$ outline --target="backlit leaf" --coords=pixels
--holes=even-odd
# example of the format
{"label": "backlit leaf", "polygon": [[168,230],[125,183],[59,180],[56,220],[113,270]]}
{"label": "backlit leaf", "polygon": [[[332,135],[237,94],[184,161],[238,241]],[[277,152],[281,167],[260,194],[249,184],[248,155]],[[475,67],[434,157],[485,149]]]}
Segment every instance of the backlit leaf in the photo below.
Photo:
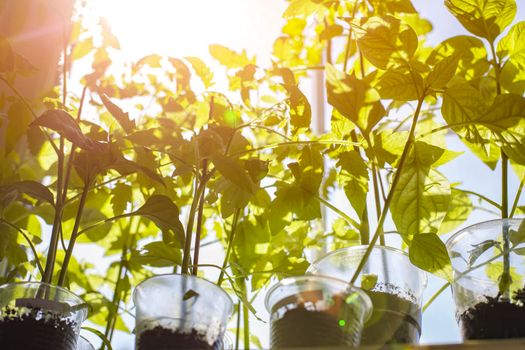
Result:
{"label": "backlit leaf", "polygon": [[513,21],[517,10],[515,0],[445,0],[445,4],[449,10],[468,31],[477,36],[483,37],[493,42],[497,36]]}
{"label": "backlit leaf", "polygon": [[128,113],[123,112],[123,110],[111,101],[106,95],[102,93],[100,97],[104,105],[110,113],[121,126],[127,134],[133,132],[136,127],[135,121],[131,120]]}
{"label": "backlit leaf", "polygon": [[450,282],[453,280],[452,271],[450,259],[444,243],[440,240],[438,236],[432,233],[415,235],[409,248],[409,257],[411,262],[416,266],[437,276],[445,279]]}

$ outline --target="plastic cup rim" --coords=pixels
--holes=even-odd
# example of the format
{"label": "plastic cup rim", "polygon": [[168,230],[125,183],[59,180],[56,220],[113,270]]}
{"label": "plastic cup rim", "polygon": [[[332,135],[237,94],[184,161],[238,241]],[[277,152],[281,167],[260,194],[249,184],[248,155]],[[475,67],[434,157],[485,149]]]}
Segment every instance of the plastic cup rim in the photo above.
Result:
{"label": "plastic cup rim", "polygon": [[[337,249],[328,253],[319,258],[312,262],[306,272],[314,274],[311,270],[314,266],[326,258],[331,257],[350,250],[365,250],[369,245],[356,245]],[[374,245],[373,249],[388,251],[402,255],[409,259],[409,255],[404,251],[400,249],[393,247],[388,246]],[[422,290],[426,288],[428,281],[427,273],[423,270],[412,264],[411,265],[418,274],[421,280]]]}
{"label": "plastic cup rim", "polygon": [[335,283],[340,285],[345,286],[346,290],[350,290],[359,294],[366,307],[365,306],[366,313],[363,320],[365,322],[369,319],[372,313],[373,307],[372,301],[368,295],[362,289],[343,280],[329,276],[321,275],[304,275],[300,276],[288,277],[279,281],[273,285],[266,293],[265,300],[265,306],[268,312],[271,313],[271,309],[269,303],[270,296],[280,287],[284,287],[288,285],[296,284],[298,282],[304,281],[312,279],[321,280],[326,282]]}
{"label": "plastic cup rim", "polygon": [[86,304],[74,312],[82,312],[82,322],[86,320],[88,315],[88,306],[85,300],[79,296],[68,289],[63,287],[43,282],[33,281],[25,281],[23,282],[13,282],[7,283],[3,285],[0,285],[0,289],[6,289],[12,286],[22,286],[26,285],[45,286],[59,291],[66,294],[74,299],[77,305]]}
{"label": "plastic cup rim", "polygon": [[175,277],[186,278],[201,281],[220,290],[229,302],[228,315],[228,319],[230,318],[233,312],[233,300],[226,291],[214,283],[204,278],[199,277],[191,275],[179,274],[169,273],[164,274],[160,274],[149,277],[142,281],[137,285],[133,291],[132,299],[135,306],[137,305],[137,292],[143,284],[147,283],[148,281],[153,280],[158,278],[169,277]]}

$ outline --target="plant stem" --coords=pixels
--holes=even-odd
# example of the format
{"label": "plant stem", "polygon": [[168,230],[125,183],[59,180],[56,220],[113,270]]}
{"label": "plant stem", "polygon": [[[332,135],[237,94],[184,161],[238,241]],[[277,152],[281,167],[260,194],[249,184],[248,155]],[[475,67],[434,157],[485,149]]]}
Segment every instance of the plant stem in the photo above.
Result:
{"label": "plant stem", "polygon": [[440,294],[450,286],[450,282],[448,282],[442,286],[425,304],[422,309],[422,312],[425,312],[427,308],[431,305]]}
{"label": "plant stem", "polygon": [[235,350],[239,350],[240,331],[241,317],[241,302],[240,300],[237,304],[237,324],[236,329],[235,346]]}
{"label": "plant stem", "polygon": [[356,229],[359,230],[361,227],[359,223],[341,210],[333,205],[325,199],[314,193],[307,191],[305,191],[311,195],[324,205],[333,211],[340,216],[351,225]]}
{"label": "plant stem", "polygon": [[90,184],[89,182],[86,182],[83,189],[82,195],[79,202],[79,206],[77,212],[73,229],[68,246],[64,259],[60,273],[58,282],[58,286],[62,286],[64,285],[68,267],[73,251],[78,234],[83,211],[87,197]]}
{"label": "plant stem", "polygon": [[189,214],[188,221],[186,229],[186,234],[184,247],[183,254],[183,258],[181,270],[181,274],[188,274],[189,270],[188,268],[190,263],[191,247],[191,241],[194,222],[195,214],[199,200],[203,192],[204,192],[207,180],[203,178],[197,186],[191,206]]}
{"label": "plant stem", "polygon": [[424,100],[424,92],[419,99],[413,119],[408,138],[399,161],[397,170],[392,181],[392,184],[382,210],[375,233],[352,277],[350,283],[353,284],[355,283],[366,262],[372,251],[372,250],[378,239],[382,234],[382,228],[386,218],[396,188],[401,176],[407,158],[412,146],[415,141],[415,130]]}
{"label": "plant stem", "polygon": [[42,276],[44,275],[44,270],[40,262],[36,248],[33,243],[27,235],[22,229],[10,222],[2,218],[0,218],[0,222],[5,224],[11,227],[20,233],[24,238],[27,242],[35,257],[35,261],[37,265],[37,267],[39,271]]}
{"label": "plant stem", "polygon": [[51,284],[53,275],[57,252],[58,244],[62,215],[62,200],[63,178],[64,156],[64,138],[60,136],[60,143],[58,157],[57,182],[57,190],[55,208],[55,212],[50,242],[44,275],[42,278],[42,282]]}
{"label": "plant stem", "polygon": [[501,211],[501,205],[487,197],[483,195],[472,191],[460,189],[458,187],[457,190],[463,192],[463,193],[472,195],[477,197],[485,201],[493,206],[497,209]]}
{"label": "plant stem", "polygon": [[[202,191],[201,195],[199,199],[199,204],[197,216],[197,223],[195,239],[194,247],[193,268],[192,274],[197,277],[198,271],[198,266],[200,247],[201,235],[203,220],[203,212],[205,196],[205,191]],[[202,176],[203,180],[206,176],[207,168],[207,160],[203,160],[202,172]]]}
{"label": "plant stem", "polygon": [[[501,178],[502,192],[501,215],[502,219],[507,219],[509,215],[508,214],[508,158],[502,148],[501,153],[502,167]],[[503,223],[503,237],[503,272],[502,276],[504,275],[510,279],[510,261],[509,250],[510,240],[508,227],[507,223]],[[497,95],[501,95],[500,72],[501,66],[497,56],[495,46],[493,41],[489,42],[493,58],[493,62],[495,74]],[[500,284],[500,293],[503,293],[504,298],[508,298],[510,291],[510,284],[506,284],[505,289],[501,291],[502,287]]]}
{"label": "plant stem", "polygon": [[233,216],[231,229],[228,241],[228,245],[223,262],[221,271],[218,279],[217,284],[220,288],[224,279],[225,271],[227,265],[229,260],[234,239],[236,230],[240,215],[240,208],[237,208],[234,213],[234,216]]}
{"label": "plant stem", "polygon": [[[244,345],[244,349],[248,350],[249,348],[250,350],[250,337],[249,316],[249,312],[248,307],[247,305],[243,303],[243,317]],[[244,292],[246,292],[246,284],[244,280],[243,281]]]}

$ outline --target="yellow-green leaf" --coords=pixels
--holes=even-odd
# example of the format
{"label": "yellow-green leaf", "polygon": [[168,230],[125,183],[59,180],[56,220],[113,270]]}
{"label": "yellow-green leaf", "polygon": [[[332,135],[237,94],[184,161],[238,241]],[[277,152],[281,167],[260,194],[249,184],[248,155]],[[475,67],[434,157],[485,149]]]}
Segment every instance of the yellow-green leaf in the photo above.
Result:
{"label": "yellow-green leaf", "polygon": [[436,234],[430,233],[415,235],[409,248],[409,256],[410,260],[414,265],[439,277],[441,277],[451,282],[453,278],[450,258],[446,249],[445,245]]}
{"label": "yellow-green leaf", "polygon": [[445,4],[450,11],[468,31],[477,36],[483,37],[493,42],[498,35],[512,22],[516,14],[517,9],[515,0],[446,0]]}

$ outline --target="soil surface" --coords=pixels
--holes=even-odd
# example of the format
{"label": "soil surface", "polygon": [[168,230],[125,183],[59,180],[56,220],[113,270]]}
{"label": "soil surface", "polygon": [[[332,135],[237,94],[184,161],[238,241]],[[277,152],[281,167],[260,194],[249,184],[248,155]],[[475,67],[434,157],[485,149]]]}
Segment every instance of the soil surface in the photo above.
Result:
{"label": "soil surface", "polygon": [[421,311],[418,305],[398,295],[382,291],[365,291],[371,299],[374,307],[372,315],[365,325],[361,341],[361,345],[411,344],[418,344],[421,333]]}
{"label": "soil surface", "polygon": [[342,302],[342,298],[333,298],[336,299],[335,307],[327,310],[313,310],[311,303],[308,308],[301,304],[297,305],[291,304],[295,308],[285,305],[286,301],[275,307],[274,311],[278,309],[285,310],[281,317],[272,321],[270,339],[272,349],[276,349],[300,347],[311,347],[348,346],[350,347],[358,345],[359,335],[359,325],[352,321],[355,317],[351,308]]}
{"label": "soil surface", "polygon": [[77,338],[75,331],[76,323],[66,320],[60,315],[47,311],[35,310],[21,315],[17,310],[11,309],[3,309],[1,313],[3,318],[0,321],[0,349],[5,350],[75,350]]}
{"label": "soil surface", "polygon": [[159,326],[152,329],[143,331],[140,335],[137,341],[137,350],[174,350],[178,349],[213,350],[222,350],[222,340],[217,341],[211,345],[206,341],[204,336],[196,331],[192,331],[191,333],[181,333],[177,331]]}
{"label": "soil surface", "polygon": [[525,338],[525,306],[521,297],[523,296],[524,290],[517,292],[512,301],[510,299],[486,297],[486,300],[475,305],[467,310],[459,316],[459,322],[463,338],[464,340],[484,339]]}

